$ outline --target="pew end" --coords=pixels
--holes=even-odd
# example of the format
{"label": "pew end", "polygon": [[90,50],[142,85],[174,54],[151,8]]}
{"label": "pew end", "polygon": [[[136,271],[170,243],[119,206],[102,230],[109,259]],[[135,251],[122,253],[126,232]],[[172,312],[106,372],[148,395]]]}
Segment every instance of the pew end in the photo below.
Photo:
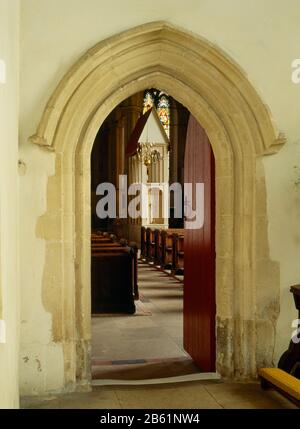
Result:
{"label": "pew end", "polygon": [[135,308],[134,300],[138,299],[139,296],[137,278],[138,278],[137,269],[137,257],[138,249],[136,243],[131,243],[128,246],[128,241],[125,239],[118,240],[115,234],[102,232],[100,234],[92,232],[91,237],[91,272],[92,294],[92,314],[111,313],[118,313],[135,314]]}

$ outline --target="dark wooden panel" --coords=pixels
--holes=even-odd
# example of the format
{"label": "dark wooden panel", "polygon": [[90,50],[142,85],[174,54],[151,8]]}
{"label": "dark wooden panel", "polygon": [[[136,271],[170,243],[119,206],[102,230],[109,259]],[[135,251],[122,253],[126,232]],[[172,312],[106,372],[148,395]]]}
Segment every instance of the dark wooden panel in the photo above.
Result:
{"label": "dark wooden panel", "polygon": [[91,259],[92,309],[92,314],[103,313],[126,313],[133,314],[135,311],[135,307],[133,293],[133,283],[132,256],[129,250],[124,249],[126,248],[114,249],[109,248],[98,252],[93,250]]}
{"label": "dark wooden panel", "polygon": [[199,229],[185,229],[184,244],[184,344],[185,349],[202,371],[215,371],[215,316],[216,312],[215,295],[215,182],[214,157],[209,140],[204,130],[191,114],[188,125],[185,155],[185,169],[184,173],[185,183],[204,183],[204,226]]}

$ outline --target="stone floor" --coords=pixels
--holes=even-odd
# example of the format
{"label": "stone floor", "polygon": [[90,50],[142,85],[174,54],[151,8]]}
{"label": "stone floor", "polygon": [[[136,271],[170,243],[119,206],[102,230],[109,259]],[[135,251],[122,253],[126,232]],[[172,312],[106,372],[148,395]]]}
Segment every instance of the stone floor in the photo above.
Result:
{"label": "stone floor", "polygon": [[137,315],[111,315],[92,318],[92,358],[93,378],[117,378],[117,374],[120,379],[128,378],[133,379],[135,374],[138,379],[153,377],[174,376],[178,370],[178,376],[184,373],[199,372],[199,370],[193,363],[183,348],[183,283],[146,264],[139,263],[139,280],[140,300],[137,304]]}
{"label": "stone floor", "polygon": [[51,396],[43,398],[23,398],[21,408],[48,409],[153,409],[218,409],[222,408],[233,409],[274,409],[297,408],[275,391],[262,391],[258,383],[236,383],[210,382],[200,382],[195,382],[159,385],[137,386],[108,386],[94,387],[92,392],[67,394],[62,396]]}
{"label": "stone floor", "polygon": [[[193,371],[200,371],[193,364],[183,349],[182,342],[183,323],[182,318],[182,300],[183,288],[181,283],[146,265],[141,265],[139,271],[139,280],[142,297],[136,316],[110,316],[94,318],[92,322],[93,342],[93,366],[94,378],[137,379],[149,378],[149,374],[154,378],[175,375],[187,367]],[[80,409],[88,408],[101,409],[126,409],[130,408],[163,409],[170,409],[267,408],[279,409],[295,408],[290,402],[274,391],[262,391],[258,383],[227,383],[220,381],[191,381],[187,382],[139,385],[120,385],[94,386],[91,392],[66,394],[58,396],[54,395],[41,398],[23,398],[21,404],[23,408],[55,409],[59,408]]]}
{"label": "stone floor", "polygon": [[107,360],[121,360],[175,357],[186,356],[183,347],[183,284],[161,272],[145,264],[139,264],[138,274],[142,308],[137,315],[125,315],[98,317],[92,318],[92,358]]}

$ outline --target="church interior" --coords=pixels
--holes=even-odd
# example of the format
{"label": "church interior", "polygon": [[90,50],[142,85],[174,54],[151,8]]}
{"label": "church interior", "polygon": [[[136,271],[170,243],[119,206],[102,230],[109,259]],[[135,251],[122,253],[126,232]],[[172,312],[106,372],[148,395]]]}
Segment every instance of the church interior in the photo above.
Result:
{"label": "church interior", "polygon": [[[100,199],[97,188],[100,183],[113,183],[116,189],[116,200],[120,201],[118,194],[120,190],[120,175],[128,177],[128,187],[133,183],[153,184],[161,186],[175,183],[184,184],[184,155],[189,112],[185,107],[159,89],[152,88],[133,95],[115,108],[101,126],[95,140],[91,155],[91,196],[92,268],[92,378],[125,378],[159,379],[174,375],[178,377],[187,374],[200,372],[184,349],[183,342],[183,329],[184,227],[183,212],[180,217],[174,217],[174,197],[170,200],[169,193],[162,191],[158,194],[147,194],[146,213],[136,219],[129,217],[122,219],[116,216],[112,218],[105,212],[101,220],[97,215],[96,205]],[[118,269],[118,256],[109,256],[113,269],[121,273],[113,280],[112,273],[102,271],[99,254],[111,251],[111,245],[115,250],[118,243],[130,249],[136,248],[136,282],[128,278],[130,297],[119,300],[118,282],[124,287],[124,269]],[[163,215],[162,198],[166,199],[167,213]],[[158,214],[154,213],[153,197],[157,199]],[[147,320],[140,317],[132,317],[131,313],[138,316],[147,315]],[[100,279],[104,276],[108,279],[107,285]],[[180,206],[183,206],[183,195],[181,195]],[[166,243],[162,250],[162,238]],[[109,265],[105,257],[104,264]],[[110,292],[110,299],[106,298]],[[118,316],[112,317],[119,312]]]}
{"label": "church interior", "polygon": [[[113,0],[109,6],[103,0],[23,0],[0,0],[0,405],[0,409],[136,409],[295,409],[300,407],[300,273],[299,269],[300,163],[300,133],[297,113],[300,108],[300,87],[299,30],[296,17],[300,9],[298,0],[290,0],[290,9],[278,0],[247,1],[191,0],[162,3],[154,0],[152,6],[133,0]],[[113,8],[123,12],[116,18]]]}

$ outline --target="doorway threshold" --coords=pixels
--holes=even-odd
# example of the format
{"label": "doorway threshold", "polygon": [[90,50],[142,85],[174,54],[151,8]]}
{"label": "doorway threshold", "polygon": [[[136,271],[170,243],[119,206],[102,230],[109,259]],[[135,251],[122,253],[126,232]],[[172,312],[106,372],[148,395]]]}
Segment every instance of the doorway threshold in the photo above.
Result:
{"label": "doorway threshold", "polygon": [[205,372],[201,373],[193,374],[189,374],[178,376],[167,377],[148,379],[129,380],[107,379],[98,379],[92,380],[92,386],[98,386],[121,385],[149,385],[160,384],[181,383],[193,381],[212,381],[221,380],[221,376],[217,373],[213,372]]}

